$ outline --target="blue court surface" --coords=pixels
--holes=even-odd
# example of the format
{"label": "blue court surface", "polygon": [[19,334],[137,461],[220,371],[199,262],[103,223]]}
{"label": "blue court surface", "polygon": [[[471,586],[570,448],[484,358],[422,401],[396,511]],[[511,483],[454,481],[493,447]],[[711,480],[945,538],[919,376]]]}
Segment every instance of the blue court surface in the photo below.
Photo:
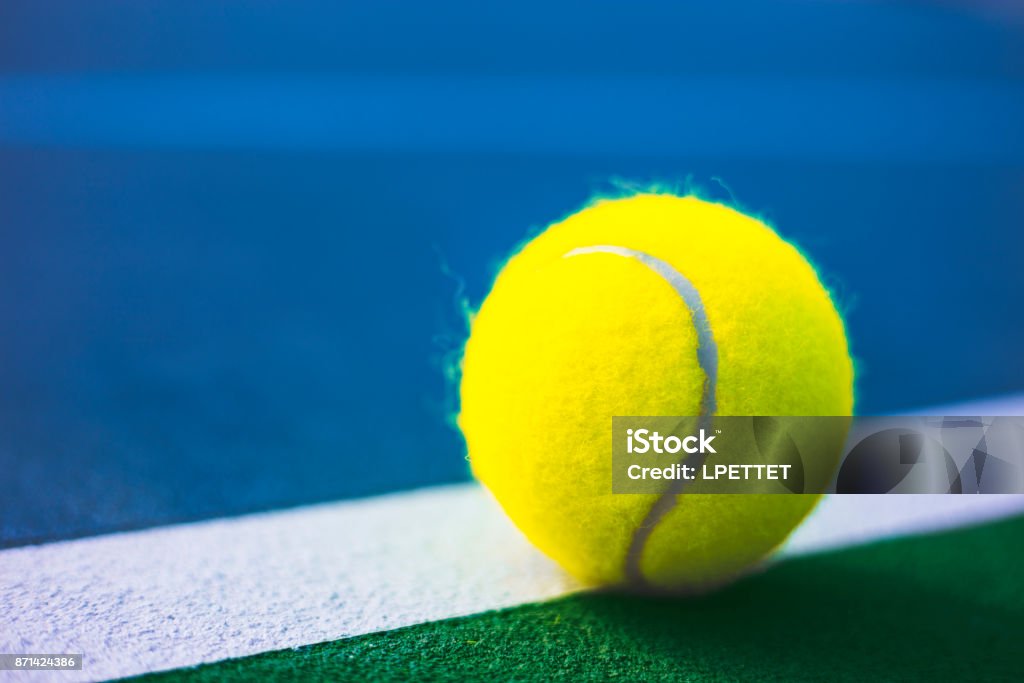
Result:
{"label": "blue court surface", "polygon": [[858,412],[887,412],[1024,389],[1021,316],[1024,195],[1024,46],[1018,26],[942,5],[854,3],[717,3],[697,8],[658,2],[560,7],[531,2],[497,9],[459,2],[419,7],[393,2],[343,8],[325,2],[241,7],[226,3],[100,3],[10,3],[0,10],[0,318],[4,327],[0,365],[0,462],[7,483],[0,504],[0,543],[6,546],[357,496],[467,479],[461,436],[446,421],[457,405],[446,371],[466,334],[460,300],[478,304],[506,254],[533,231],[623,184],[692,187],[765,217],[811,256],[846,313],[858,370]]}

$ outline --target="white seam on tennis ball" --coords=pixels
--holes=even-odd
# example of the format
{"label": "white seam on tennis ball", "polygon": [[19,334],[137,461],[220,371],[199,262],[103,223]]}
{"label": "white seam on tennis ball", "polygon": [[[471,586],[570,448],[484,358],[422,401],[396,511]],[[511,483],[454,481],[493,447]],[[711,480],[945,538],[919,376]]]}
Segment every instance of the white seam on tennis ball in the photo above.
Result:
{"label": "white seam on tennis ball", "polygon": [[[667,263],[644,252],[613,245],[596,245],[576,248],[564,254],[563,258],[587,254],[604,253],[635,259],[656,273],[672,287],[684,302],[691,315],[691,320],[697,335],[697,357],[698,363],[705,375],[705,380],[700,413],[702,427],[708,427],[709,420],[717,408],[716,393],[718,362],[717,345],[699,291],[686,277]],[[656,500],[640,525],[634,530],[625,560],[624,573],[632,583],[646,584],[640,565],[643,550],[652,532],[669,511],[675,506],[677,496],[685,485],[685,480],[675,480]],[[685,457],[684,462],[693,461],[699,466],[704,457],[703,453]]]}
{"label": "white seam on tennis ball", "polygon": [[716,390],[718,366],[718,350],[703,302],[697,289],[687,278],[664,261],[643,252],[624,247],[612,245],[597,245],[575,248],[564,254],[563,258],[596,253],[607,253],[637,260],[656,273],[670,285],[685,303],[690,312],[693,325],[697,335],[697,359],[706,379],[701,406],[701,415],[712,415],[716,410]]}

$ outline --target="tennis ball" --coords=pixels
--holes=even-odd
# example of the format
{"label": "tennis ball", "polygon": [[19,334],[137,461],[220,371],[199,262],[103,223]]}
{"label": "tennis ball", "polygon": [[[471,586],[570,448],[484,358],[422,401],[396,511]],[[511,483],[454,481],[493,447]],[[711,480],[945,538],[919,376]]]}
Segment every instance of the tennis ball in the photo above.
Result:
{"label": "tennis ball", "polygon": [[852,415],[853,371],[842,321],[811,265],[764,223],[726,206],[687,196],[639,194],[625,198],[600,200],[547,229],[523,247],[505,265],[472,322],[462,362],[460,427],[466,440],[472,470],[529,540],[583,582],[598,585],[617,584],[689,592],[715,587],[749,570],[781,543],[816,504],[817,495],[613,494],[611,490],[612,417],[618,415]]}

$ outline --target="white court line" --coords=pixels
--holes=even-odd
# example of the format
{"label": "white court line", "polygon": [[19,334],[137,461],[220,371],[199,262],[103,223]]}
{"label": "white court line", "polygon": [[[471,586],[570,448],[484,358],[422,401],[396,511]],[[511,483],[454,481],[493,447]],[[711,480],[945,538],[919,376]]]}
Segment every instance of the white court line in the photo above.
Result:
{"label": "white court line", "polygon": [[[144,673],[336,639],[548,599],[577,591],[580,587],[528,544],[485,492],[472,483],[359,500],[0,551],[0,653],[84,653],[86,663],[82,672],[0,672],[2,680],[96,680]],[[783,557],[900,535],[955,527],[1024,512],[1024,496],[848,496],[827,498],[785,545]]]}
{"label": "white court line", "polygon": [[900,536],[933,532],[971,525],[1024,513],[1024,495],[1004,495],[857,495],[827,496],[788,540],[778,555],[779,559],[857,545]]}
{"label": "white court line", "polygon": [[[1024,496],[1010,495],[993,496],[862,495],[828,497],[820,503],[811,516],[791,537],[782,549],[780,557],[795,554],[802,554],[868,542],[888,537],[941,530],[1016,514],[1024,510]],[[969,416],[1024,416],[1024,393],[898,413],[896,415]]]}
{"label": "white court line", "polygon": [[[45,675],[47,680],[91,680],[118,677],[319,642],[551,598],[577,589],[573,582],[529,545],[482,490],[472,483],[367,499],[0,551],[0,653],[84,653],[84,671]],[[19,673],[26,680],[40,681],[41,672]]]}
{"label": "white court line", "polygon": [[[0,551],[0,605],[5,623],[0,634],[0,651],[15,653],[85,653],[83,672],[23,673],[17,681],[104,679],[178,667],[341,638],[552,598],[579,588],[519,535],[485,492],[472,483],[364,500]],[[953,527],[1024,512],[1024,496],[900,496],[836,497],[827,499],[790,540],[782,554],[789,556],[904,533]]]}

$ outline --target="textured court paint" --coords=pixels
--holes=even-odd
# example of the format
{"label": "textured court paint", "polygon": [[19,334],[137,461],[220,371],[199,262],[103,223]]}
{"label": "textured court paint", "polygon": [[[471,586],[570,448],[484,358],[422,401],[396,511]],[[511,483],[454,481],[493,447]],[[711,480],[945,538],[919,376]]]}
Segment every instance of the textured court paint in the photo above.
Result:
{"label": "textured court paint", "polygon": [[[32,681],[102,679],[186,666],[381,631],[557,597],[577,591],[577,586],[530,546],[510,525],[489,496],[476,485],[461,485],[353,502],[0,551],[0,611],[6,619],[0,633],[0,652],[84,652],[84,671],[33,675]],[[784,548],[784,556],[806,554],[834,546],[981,522],[1024,512],[1024,496],[828,497]],[[20,680],[0,671],[0,680]]]}
{"label": "textured court paint", "polygon": [[1024,560],[1024,516],[1012,520],[939,535],[916,537],[788,561],[709,596],[697,599],[648,599],[610,594],[579,594],[566,599],[244,659],[153,677],[156,681],[396,680],[474,681],[479,680],[595,680],[719,682],[726,681],[1020,681],[1020,643],[1024,635],[1024,592],[1017,569]]}
{"label": "textured court paint", "polygon": [[528,544],[476,485],[461,485],[295,510],[0,551],[0,652],[84,652],[84,671],[67,674],[74,680],[109,678],[324,641],[559,596],[576,589],[572,581]]}

